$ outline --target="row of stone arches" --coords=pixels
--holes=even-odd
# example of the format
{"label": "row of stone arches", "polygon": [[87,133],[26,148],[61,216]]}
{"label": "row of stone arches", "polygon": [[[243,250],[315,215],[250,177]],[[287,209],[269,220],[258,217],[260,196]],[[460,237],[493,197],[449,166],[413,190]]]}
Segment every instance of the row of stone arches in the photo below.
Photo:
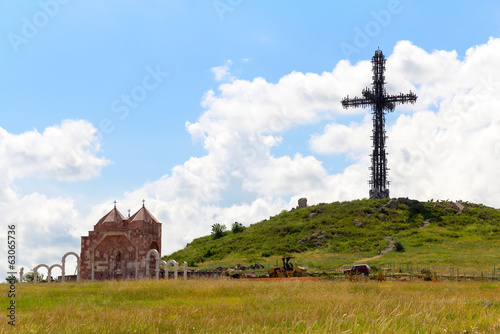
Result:
{"label": "row of stone arches", "polygon": [[[49,266],[45,264],[40,264],[33,268],[34,276],[34,282],[37,283],[38,273],[38,269],[43,267],[48,270],[48,278],[50,281],[52,271],[55,267],[61,269],[62,275],[62,282],[66,281],[65,280],[65,271],[66,257],[72,255],[76,257],[77,261],[77,282],[81,281],[80,280],[80,257],[76,253],[72,252],[67,252],[62,258],[61,264],[54,264]],[[168,279],[168,267],[171,263],[174,267],[174,279],[178,279],[178,262],[172,259],[167,261],[161,260],[159,253],[156,249],[150,249],[146,255],[146,263],[150,258],[152,254],[155,259],[155,278],[159,280],[160,272],[160,265],[163,264],[165,269],[165,278]],[[187,264],[185,261],[183,264],[184,277],[182,278],[187,279]],[[146,277],[150,278],[149,266],[150,265],[146,265]],[[22,271],[20,276],[20,282],[22,282]]]}
{"label": "row of stone arches", "polygon": [[[150,258],[152,254],[155,259],[155,278],[159,280],[160,272],[160,265],[163,264],[165,269],[165,278],[168,279],[168,267],[171,263],[174,267],[174,279],[178,279],[178,262],[172,259],[167,261],[161,260],[159,253],[156,249],[150,249],[146,255],[146,263]],[[184,279],[187,279],[187,262],[183,262]],[[149,267],[150,266],[146,265],[146,277],[150,277]]]}
{"label": "row of stone arches", "polygon": [[[37,281],[38,269],[42,267],[47,268],[48,272],[48,277],[49,281],[51,279],[51,275],[52,269],[57,268],[61,269],[62,275],[62,282],[66,281],[65,280],[65,273],[66,257],[70,255],[72,255],[76,257],[77,261],[77,282],[81,281],[80,280],[80,258],[77,253],[71,252],[67,252],[62,258],[61,265],[57,264],[52,264],[54,265],[49,266],[45,264],[40,264],[36,266],[33,270],[34,274],[34,282],[37,283]],[[22,273],[20,281],[22,282]]]}

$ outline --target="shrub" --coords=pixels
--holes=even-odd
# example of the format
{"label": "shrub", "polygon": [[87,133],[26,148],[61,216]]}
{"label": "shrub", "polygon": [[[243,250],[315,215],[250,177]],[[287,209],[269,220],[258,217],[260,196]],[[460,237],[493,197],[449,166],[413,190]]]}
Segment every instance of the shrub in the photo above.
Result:
{"label": "shrub", "polygon": [[432,279],[432,274],[430,270],[426,270],[424,273],[423,277],[424,281],[431,281]]}
{"label": "shrub", "polygon": [[379,271],[376,278],[377,280],[377,281],[381,282],[386,280],[385,276],[383,272],[384,271]]}
{"label": "shrub", "polygon": [[400,242],[402,241],[396,240],[394,246],[395,246],[395,250],[398,252],[404,252],[405,250],[405,249],[402,243]]}
{"label": "shrub", "polygon": [[212,225],[212,230],[211,234],[213,238],[214,239],[218,239],[224,236],[224,233],[226,229],[226,226],[218,223]]}
{"label": "shrub", "polygon": [[214,255],[215,253],[216,255],[216,251],[212,248],[204,247],[203,252],[203,256],[204,258],[208,258]]}
{"label": "shrub", "polygon": [[196,261],[194,259],[190,258],[188,258],[187,260],[186,258],[186,262],[188,266],[189,267],[197,267]]}
{"label": "shrub", "polygon": [[265,251],[261,253],[262,257],[269,257],[273,254],[269,251]]}
{"label": "shrub", "polygon": [[[34,273],[32,270],[24,275],[23,280],[26,282],[33,282],[34,280]],[[44,275],[40,273],[37,273],[37,282],[42,282],[44,277]]]}
{"label": "shrub", "polygon": [[232,232],[236,234],[237,233],[241,233],[246,228],[240,223],[236,222],[232,224]]}
{"label": "shrub", "polygon": [[19,281],[16,276],[12,275],[9,276],[5,278],[7,279],[5,279],[8,283],[12,284],[17,283],[19,283]]}

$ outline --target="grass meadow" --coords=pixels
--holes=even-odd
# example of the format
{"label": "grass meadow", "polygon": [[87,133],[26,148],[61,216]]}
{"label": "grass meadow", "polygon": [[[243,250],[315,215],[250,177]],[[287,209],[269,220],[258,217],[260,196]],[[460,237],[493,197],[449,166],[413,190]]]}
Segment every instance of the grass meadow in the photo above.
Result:
{"label": "grass meadow", "polygon": [[[500,333],[500,282],[387,282],[281,281],[222,280],[159,280],[88,282],[83,283],[17,284],[16,289],[16,329],[10,327],[5,316],[0,325],[1,332],[36,333]],[[5,315],[9,300],[5,292],[1,299]]]}

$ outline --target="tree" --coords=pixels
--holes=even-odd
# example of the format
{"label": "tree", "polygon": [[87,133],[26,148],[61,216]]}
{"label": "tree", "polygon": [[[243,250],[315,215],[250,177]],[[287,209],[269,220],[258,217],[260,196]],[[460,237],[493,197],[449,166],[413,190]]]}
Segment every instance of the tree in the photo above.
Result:
{"label": "tree", "polygon": [[223,237],[226,229],[226,226],[218,223],[212,225],[212,230],[211,234],[213,238],[213,239],[217,239]]}
{"label": "tree", "polygon": [[242,231],[246,228],[240,223],[236,222],[232,224],[232,232],[236,234],[237,233],[244,232]]}
{"label": "tree", "polygon": [[[34,272],[28,272],[28,273],[24,275],[23,280],[26,282],[33,282],[34,280]],[[37,282],[42,282],[43,280],[44,275],[40,273],[37,273]]]}
{"label": "tree", "polygon": [[16,276],[12,275],[9,276],[5,278],[7,279],[5,279],[8,283],[12,284],[15,283],[19,283],[19,282]]}

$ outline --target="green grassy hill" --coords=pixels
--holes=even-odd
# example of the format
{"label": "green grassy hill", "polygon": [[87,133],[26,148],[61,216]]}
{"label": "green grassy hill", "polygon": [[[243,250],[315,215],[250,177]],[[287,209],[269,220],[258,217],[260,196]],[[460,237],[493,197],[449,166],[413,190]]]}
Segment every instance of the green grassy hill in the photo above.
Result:
{"label": "green grassy hill", "polygon": [[[500,272],[500,210],[469,203],[435,202],[420,202],[406,199],[392,200],[364,200],[345,202],[323,203],[290,212],[285,210],[271,219],[262,221],[249,226],[239,233],[225,232],[223,237],[215,239],[211,236],[202,237],[194,240],[183,249],[164,257],[164,259],[174,259],[180,262],[187,261],[190,267],[211,268],[219,266],[233,266],[237,263],[251,264],[258,262],[270,267],[283,255],[296,256],[296,264],[303,265],[313,272],[330,271],[361,261],[377,268],[392,264],[410,263],[446,272],[452,268],[461,270],[490,271],[495,264]],[[388,250],[391,239],[398,247]],[[230,229],[232,222],[220,222]]]}

